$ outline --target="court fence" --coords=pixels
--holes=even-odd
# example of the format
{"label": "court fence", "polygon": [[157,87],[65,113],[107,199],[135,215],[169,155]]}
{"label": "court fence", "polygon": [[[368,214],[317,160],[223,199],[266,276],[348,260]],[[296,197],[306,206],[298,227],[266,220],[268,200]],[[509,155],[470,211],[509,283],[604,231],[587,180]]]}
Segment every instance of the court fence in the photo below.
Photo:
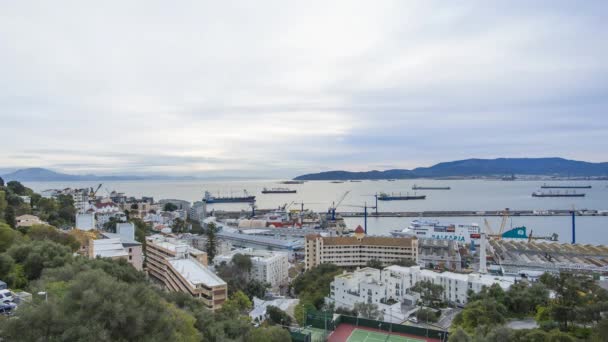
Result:
{"label": "court fence", "polygon": [[333,321],[334,327],[343,324],[349,324],[355,326],[359,326],[377,329],[384,331],[388,331],[408,334],[416,336],[438,339],[441,341],[447,341],[448,336],[448,332],[439,329],[425,328],[407,325],[398,324],[363,318],[343,315],[340,315]]}

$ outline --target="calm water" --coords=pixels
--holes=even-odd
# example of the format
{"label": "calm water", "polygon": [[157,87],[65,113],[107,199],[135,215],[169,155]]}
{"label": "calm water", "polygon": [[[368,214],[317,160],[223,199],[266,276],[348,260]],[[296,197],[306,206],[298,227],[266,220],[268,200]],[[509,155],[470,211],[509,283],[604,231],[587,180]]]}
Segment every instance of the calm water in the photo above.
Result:
{"label": "calm water", "polygon": [[[262,208],[273,208],[285,203],[304,202],[306,208],[324,212],[332,202],[338,200],[346,191],[350,192],[339,209],[346,211],[362,211],[363,209],[351,206],[374,205],[373,195],[378,192],[414,193],[410,188],[415,184],[422,186],[450,186],[452,190],[423,190],[415,193],[428,195],[426,200],[379,202],[379,211],[468,210],[533,209],[570,209],[574,206],[578,209],[589,209],[608,210],[608,181],[600,181],[560,182],[564,184],[577,184],[592,185],[593,189],[578,189],[577,192],[586,192],[586,198],[532,198],[531,193],[538,190],[543,183],[553,184],[557,182],[531,181],[516,181],[454,180],[447,181],[429,180],[413,180],[348,182],[336,184],[328,182],[309,182],[299,185],[282,185],[275,181],[251,180],[253,181],[125,181],[104,183],[99,192],[104,195],[108,191],[116,190],[131,196],[152,196],[156,199],[171,198],[193,201],[200,200],[205,190],[223,195],[241,195],[245,189],[251,194],[257,196],[257,207]],[[570,241],[570,232],[571,226],[569,217],[513,217],[508,226],[524,225],[533,230],[535,235],[549,235],[554,232],[560,234],[560,241]],[[577,241],[583,243],[608,244],[608,217],[577,217]],[[394,229],[406,227],[412,218],[370,218],[367,223],[370,233],[382,234]],[[96,187],[99,182],[24,182],[37,192],[51,188],[78,187]],[[259,192],[265,187],[287,187],[298,190],[297,194],[270,194],[264,195]],[[441,220],[457,223],[483,222],[483,218],[477,217],[440,218]],[[248,204],[219,204],[213,208],[229,210],[248,210]],[[500,218],[490,216],[489,221],[496,230],[500,224]],[[362,224],[363,219],[347,219],[349,225]]]}

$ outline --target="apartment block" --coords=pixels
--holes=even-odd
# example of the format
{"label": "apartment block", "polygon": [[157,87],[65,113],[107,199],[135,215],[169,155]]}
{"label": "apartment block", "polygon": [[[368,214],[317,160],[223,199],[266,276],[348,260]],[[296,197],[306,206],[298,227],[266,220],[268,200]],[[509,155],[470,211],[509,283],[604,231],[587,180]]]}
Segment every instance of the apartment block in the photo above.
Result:
{"label": "apartment block", "polygon": [[207,254],[190,246],[184,241],[161,235],[154,235],[146,238],[146,270],[148,275],[162,282],[169,290],[187,293],[200,300],[211,310],[219,309],[227,298],[227,284],[207,268]]}
{"label": "apartment block", "polygon": [[365,266],[368,261],[373,260],[378,260],[385,265],[391,265],[402,259],[418,260],[418,241],[416,237],[400,237],[366,236],[360,225],[356,230],[354,236],[347,237],[343,236],[323,237],[319,235],[307,235],[305,246],[305,261],[306,269],[310,269],[323,263],[332,263],[342,267],[350,267]]}

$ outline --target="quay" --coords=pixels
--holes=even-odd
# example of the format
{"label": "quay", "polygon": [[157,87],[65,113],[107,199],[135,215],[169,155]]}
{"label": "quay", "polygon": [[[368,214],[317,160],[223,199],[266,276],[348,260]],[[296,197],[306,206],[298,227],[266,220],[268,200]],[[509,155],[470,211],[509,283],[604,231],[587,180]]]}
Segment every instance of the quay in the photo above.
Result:
{"label": "quay", "polygon": [[[378,213],[370,210],[367,214],[368,217],[474,217],[497,216],[504,216],[506,210],[469,211],[421,211],[399,212],[385,212],[379,211]],[[566,209],[557,209],[555,210],[509,210],[508,213],[511,216],[570,216],[573,211]],[[576,209],[576,216],[608,216],[608,210],[582,210]],[[365,212],[339,212],[339,215],[345,218],[352,217],[365,217]]]}
{"label": "quay", "polygon": [[[379,211],[376,214],[375,210],[368,208],[367,217],[477,217],[500,216],[504,216],[505,209],[498,210],[462,211],[410,211],[397,212],[393,211],[389,212]],[[509,209],[508,214],[512,216],[570,216],[572,213],[571,209],[528,210],[515,210]],[[249,215],[249,211],[224,211],[216,210],[213,215],[220,219],[235,219]],[[608,216],[608,210],[598,210],[576,209],[576,216]],[[364,211],[342,211],[335,214],[344,218],[361,217],[365,216]],[[256,209],[256,214],[264,214],[272,211],[274,209]]]}

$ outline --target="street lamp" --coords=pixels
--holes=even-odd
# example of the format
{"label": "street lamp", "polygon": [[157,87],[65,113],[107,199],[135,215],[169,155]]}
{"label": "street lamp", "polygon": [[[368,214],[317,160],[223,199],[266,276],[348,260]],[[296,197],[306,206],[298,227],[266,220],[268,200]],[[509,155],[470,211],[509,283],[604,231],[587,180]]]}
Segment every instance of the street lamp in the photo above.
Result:
{"label": "street lamp", "polygon": [[37,293],[40,296],[44,296],[45,300],[45,302],[48,302],[48,293],[45,291],[41,291]]}

